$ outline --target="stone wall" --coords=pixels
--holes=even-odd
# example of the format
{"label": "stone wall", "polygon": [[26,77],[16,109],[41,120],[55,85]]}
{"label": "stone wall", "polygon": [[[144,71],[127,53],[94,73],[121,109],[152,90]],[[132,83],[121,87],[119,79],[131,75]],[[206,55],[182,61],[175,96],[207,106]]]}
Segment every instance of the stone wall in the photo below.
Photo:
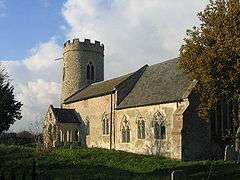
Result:
{"label": "stone wall", "polygon": [[[63,108],[68,108],[75,109],[78,113],[83,122],[89,121],[90,125],[90,131],[89,135],[86,135],[86,145],[89,147],[97,147],[111,149],[109,148],[143,154],[157,154],[177,159],[182,159],[182,141],[181,136],[183,113],[188,105],[188,101],[170,103],[140,107],[117,110],[112,109],[112,114],[111,111],[111,101],[113,107],[116,101],[112,101],[116,99],[114,94],[112,94],[85,100],[69,104],[65,104]],[[154,139],[154,132],[153,121],[155,113],[160,113],[164,120],[166,127],[166,139]],[[122,142],[122,124],[124,118],[128,121],[130,128],[130,142],[128,143]],[[112,127],[109,135],[103,135],[102,118],[104,113],[108,115],[110,121],[112,116]],[[139,119],[145,120],[145,139],[138,139],[138,125],[137,123]]]}
{"label": "stone wall", "polygon": [[[180,103],[172,103],[155,105],[125,109],[116,111],[116,118],[115,122],[116,132],[116,142],[115,147],[117,150],[121,150],[126,151],[143,154],[156,154],[177,159],[181,159],[181,149],[182,151],[181,140],[182,116],[177,116],[176,113],[180,113],[184,111],[188,105],[187,101]],[[152,125],[154,119],[154,115],[159,112],[162,114],[165,122],[166,128],[166,139],[154,139],[154,129]],[[122,143],[121,128],[121,124],[125,116],[129,122],[130,126],[130,143]],[[145,139],[138,139],[138,127],[137,125],[138,119],[143,119],[145,122],[146,135]]]}
{"label": "stone wall", "polygon": [[89,131],[89,135],[86,135],[86,129],[85,130],[81,132],[85,134],[86,140],[86,145],[89,147],[97,147],[110,149],[110,134],[107,135],[103,134],[102,122],[103,116],[105,113],[108,117],[110,121],[111,107],[111,95],[106,95],[104,96],[98,97],[85,100],[69,104],[65,104],[63,108],[68,108],[75,109],[79,115],[79,117],[85,126],[85,129],[86,127],[87,120],[89,123],[89,127],[90,127]]}

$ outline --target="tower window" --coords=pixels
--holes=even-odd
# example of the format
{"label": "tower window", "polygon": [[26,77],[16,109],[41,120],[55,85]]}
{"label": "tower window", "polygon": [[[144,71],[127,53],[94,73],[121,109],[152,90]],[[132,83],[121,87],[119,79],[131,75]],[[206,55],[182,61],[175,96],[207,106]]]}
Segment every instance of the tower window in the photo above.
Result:
{"label": "tower window", "polygon": [[91,80],[94,80],[94,66],[92,64],[91,69]]}
{"label": "tower window", "polygon": [[93,82],[95,74],[94,69],[94,65],[93,67],[92,62],[90,62],[87,66],[87,80],[92,80]]}
{"label": "tower window", "polygon": [[87,68],[87,80],[90,80],[90,65],[88,63]]}

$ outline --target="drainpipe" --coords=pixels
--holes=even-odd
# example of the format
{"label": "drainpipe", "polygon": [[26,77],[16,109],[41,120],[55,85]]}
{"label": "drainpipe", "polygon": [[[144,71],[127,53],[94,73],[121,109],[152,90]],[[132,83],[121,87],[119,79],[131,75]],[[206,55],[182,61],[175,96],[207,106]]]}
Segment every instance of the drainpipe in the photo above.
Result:
{"label": "drainpipe", "polygon": [[112,126],[113,122],[112,124],[113,118],[112,119],[113,114],[113,95],[111,92],[111,101],[110,99],[111,104],[110,117],[110,149],[112,149]]}

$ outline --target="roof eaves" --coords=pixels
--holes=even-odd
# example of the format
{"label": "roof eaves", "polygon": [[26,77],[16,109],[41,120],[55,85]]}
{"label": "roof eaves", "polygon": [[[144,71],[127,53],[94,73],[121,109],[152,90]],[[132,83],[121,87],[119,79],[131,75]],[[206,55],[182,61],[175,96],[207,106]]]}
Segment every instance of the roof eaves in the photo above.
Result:
{"label": "roof eaves", "polygon": [[114,109],[119,110],[131,108],[141,107],[148,106],[156,105],[161,104],[166,104],[170,103],[179,102],[183,101],[184,97],[183,99],[179,99],[168,101],[157,102],[151,103],[138,104],[134,105],[124,106],[118,106]]}
{"label": "roof eaves", "polygon": [[65,103],[65,101],[66,101],[75,95],[89,86],[93,84],[89,84],[80,89],[75,92],[71,95],[65,99],[64,99],[63,103]]}
{"label": "roof eaves", "polygon": [[68,104],[80,101],[89,99],[99,97],[105,95],[111,94],[115,92],[115,89],[113,89],[113,90],[102,93],[97,94],[90,96],[89,96],[82,98],[70,101],[64,102],[64,104]]}

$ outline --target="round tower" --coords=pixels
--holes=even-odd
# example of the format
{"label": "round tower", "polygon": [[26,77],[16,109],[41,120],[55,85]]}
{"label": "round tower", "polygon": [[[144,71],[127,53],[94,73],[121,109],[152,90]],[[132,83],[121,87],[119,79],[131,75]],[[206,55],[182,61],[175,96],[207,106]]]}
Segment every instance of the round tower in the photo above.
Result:
{"label": "round tower", "polygon": [[79,39],[73,39],[73,41],[68,40],[64,45],[63,52],[63,75],[62,79],[61,100],[61,104],[67,98],[79,90],[82,89],[92,83],[102,81],[104,80],[104,46],[99,41],[95,41],[95,43],[91,43],[90,39],[85,39],[84,42],[80,42]]}

